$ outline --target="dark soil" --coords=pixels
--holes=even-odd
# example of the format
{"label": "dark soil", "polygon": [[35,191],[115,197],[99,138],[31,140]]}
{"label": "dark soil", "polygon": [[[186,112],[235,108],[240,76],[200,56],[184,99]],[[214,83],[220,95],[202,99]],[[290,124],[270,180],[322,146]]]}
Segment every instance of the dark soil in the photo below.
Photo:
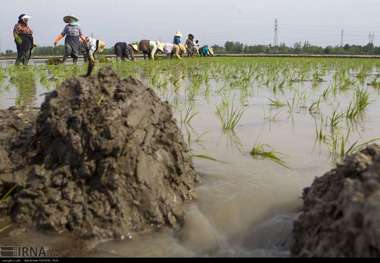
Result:
{"label": "dark soil", "polygon": [[[34,133],[34,127],[33,122],[36,118],[37,112],[30,109],[17,109],[13,107],[7,110],[0,110],[0,198],[1,198],[16,185],[20,186],[25,185],[27,169],[24,169],[25,165],[25,160],[21,150],[17,150],[24,146],[24,143],[30,140],[30,139]],[[9,199],[0,201],[0,215],[5,215],[8,213]]]}
{"label": "dark soil", "polygon": [[[1,161],[0,176],[1,180],[15,174],[20,174],[21,180],[15,181],[19,186],[7,208],[7,212],[16,224],[35,226],[38,231],[66,232],[75,233],[83,239],[108,239],[123,238],[131,233],[151,231],[166,227],[178,228],[183,224],[184,214],[183,203],[194,198],[193,190],[198,178],[193,168],[191,154],[176,124],[169,105],[160,101],[155,93],[133,78],[122,80],[108,67],[100,70],[97,76],[89,78],[77,78],[65,81],[57,90],[48,94],[34,123],[16,125],[16,131],[5,128],[5,138],[0,138],[0,155]],[[12,115],[11,110],[1,112],[0,120],[6,116],[13,121],[18,119]]]}
{"label": "dark soil", "polygon": [[291,247],[292,256],[311,257],[380,257],[380,251],[380,146],[372,145],[361,152],[347,157],[344,162],[335,169],[320,178],[317,178],[310,188],[305,189],[303,197],[304,203],[302,213],[294,225],[294,241]]}

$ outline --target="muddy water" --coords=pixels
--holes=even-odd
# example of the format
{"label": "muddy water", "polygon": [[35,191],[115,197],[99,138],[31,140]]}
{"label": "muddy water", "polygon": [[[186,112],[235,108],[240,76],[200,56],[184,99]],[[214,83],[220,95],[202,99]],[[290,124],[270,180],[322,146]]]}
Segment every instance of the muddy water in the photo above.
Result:
{"label": "muddy water", "polygon": [[[311,184],[314,178],[321,175],[333,167],[327,148],[315,143],[315,122],[308,112],[300,108],[291,114],[286,107],[275,110],[268,106],[268,97],[274,97],[267,90],[252,84],[253,93],[244,103],[247,107],[235,133],[223,132],[219,121],[215,113],[215,107],[220,101],[220,97],[211,95],[208,99],[202,96],[196,96],[194,109],[198,112],[189,125],[182,125],[184,135],[191,134],[191,146],[195,154],[206,155],[221,161],[219,162],[195,158],[194,162],[196,169],[202,176],[202,184],[197,188],[198,198],[196,203],[187,205],[186,225],[181,233],[174,233],[169,230],[142,237],[133,237],[125,241],[115,241],[99,244],[87,255],[94,256],[116,256],[121,257],[155,256],[162,257],[181,256],[287,256],[292,223],[301,204],[301,196],[303,188]],[[378,131],[380,127],[380,103],[377,91],[369,89],[372,101],[367,111],[365,119],[353,140],[360,139],[366,140],[379,136]],[[284,155],[284,159],[290,170],[269,160],[254,160],[249,153],[255,143],[265,143]],[[15,104],[21,91],[13,86],[0,93],[0,108],[6,108]],[[44,98],[39,95],[47,91],[42,84],[37,83],[34,92],[26,103],[32,106],[38,106]],[[320,88],[311,92],[311,83],[305,82],[296,85],[298,90],[308,90],[312,97],[331,84],[331,75],[326,83],[320,83]],[[349,92],[339,98],[342,104],[346,104],[353,98]],[[179,106],[174,108],[178,121],[180,119],[182,108]],[[48,238],[35,235],[32,240],[43,242]],[[220,83],[212,82],[212,90],[218,90]],[[167,94],[161,93],[161,98],[167,98]],[[194,139],[203,134],[199,140]],[[285,93],[284,98],[290,96]],[[7,85],[6,80],[2,87]]]}

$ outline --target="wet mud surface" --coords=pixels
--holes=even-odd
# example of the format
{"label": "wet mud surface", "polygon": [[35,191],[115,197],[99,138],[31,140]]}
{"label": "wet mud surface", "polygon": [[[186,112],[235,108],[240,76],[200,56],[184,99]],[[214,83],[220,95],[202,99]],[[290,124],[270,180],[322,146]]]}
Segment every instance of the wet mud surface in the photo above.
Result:
{"label": "wet mud surface", "polygon": [[77,78],[65,81],[59,88],[48,95],[39,112],[19,112],[13,109],[0,111],[1,130],[0,147],[1,166],[0,170],[1,186],[3,190],[16,184],[16,190],[8,202],[4,203],[1,212],[11,217],[13,223],[23,226],[31,226],[38,231],[46,233],[71,233],[83,239],[94,240],[122,239],[138,233],[144,233],[167,227],[175,229],[182,227],[184,217],[183,204],[195,197],[194,188],[199,179],[193,167],[191,153],[184,141],[173,117],[170,106],[159,99],[154,92],[135,79],[121,80],[109,67],[99,71],[98,75],[87,79]]}
{"label": "wet mud surface", "polygon": [[359,153],[346,157],[345,161],[335,169],[321,177],[316,179],[310,188],[305,189],[303,197],[304,203],[302,213],[295,223],[293,232],[294,236],[294,241],[291,247],[292,256],[313,257],[380,257],[380,231],[379,227],[380,217],[380,145],[371,145]]}

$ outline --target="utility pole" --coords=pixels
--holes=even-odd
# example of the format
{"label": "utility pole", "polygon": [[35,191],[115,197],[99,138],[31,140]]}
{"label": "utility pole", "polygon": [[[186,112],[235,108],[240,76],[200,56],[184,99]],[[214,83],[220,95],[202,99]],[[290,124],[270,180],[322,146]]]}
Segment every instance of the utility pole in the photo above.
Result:
{"label": "utility pole", "polygon": [[274,25],[274,46],[277,47],[278,45],[278,20],[276,17]]}
{"label": "utility pole", "polygon": [[370,32],[369,35],[369,44],[373,44],[372,45],[374,44],[375,34],[376,33]]}
{"label": "utility pole", "polygon": [[344,45],[344,29],[342,29],[341,32],[341,41],[340,46],[343,47]]}

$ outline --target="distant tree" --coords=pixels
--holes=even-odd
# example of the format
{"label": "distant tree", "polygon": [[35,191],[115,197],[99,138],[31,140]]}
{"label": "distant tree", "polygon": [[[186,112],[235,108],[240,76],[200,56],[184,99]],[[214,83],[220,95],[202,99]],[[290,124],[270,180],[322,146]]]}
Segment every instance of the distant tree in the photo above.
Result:
{"label": "distant tree", "polygon": [[6,50],[5,53],[5,55],[11,55],[15,54],[15,52],[11,50]]}

